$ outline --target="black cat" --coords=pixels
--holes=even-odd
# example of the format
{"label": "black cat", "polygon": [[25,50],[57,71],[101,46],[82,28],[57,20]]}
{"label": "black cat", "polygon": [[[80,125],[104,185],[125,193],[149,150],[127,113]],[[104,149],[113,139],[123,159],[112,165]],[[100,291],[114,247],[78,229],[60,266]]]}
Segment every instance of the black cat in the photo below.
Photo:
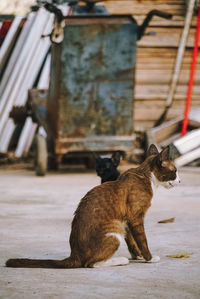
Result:
{"label": "black cat", "polygon": [[117,169],[118,166],[120,162],[121,153],[118,151],[113,153],[111,158],[105,157],[104,158],[100,157],[97,153],[94,153],[93,152],[96,163],[96,170],[97,174],[101,179],[101,183],[103,183],[107,181],[113,181],[117,179],[119,177],[120,173]]}

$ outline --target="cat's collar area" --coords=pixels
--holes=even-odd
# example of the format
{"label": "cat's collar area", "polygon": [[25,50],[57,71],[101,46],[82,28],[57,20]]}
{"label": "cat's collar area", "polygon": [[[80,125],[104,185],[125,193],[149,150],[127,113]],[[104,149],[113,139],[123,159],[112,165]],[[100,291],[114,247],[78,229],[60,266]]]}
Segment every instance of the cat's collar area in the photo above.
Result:
{"label": "cat's collar area", "polygon": [[154,188],[158,188],[160,184],[160,182],[159,181],[153,173],[152,171],[151,173],[151,178],[152,184]]}

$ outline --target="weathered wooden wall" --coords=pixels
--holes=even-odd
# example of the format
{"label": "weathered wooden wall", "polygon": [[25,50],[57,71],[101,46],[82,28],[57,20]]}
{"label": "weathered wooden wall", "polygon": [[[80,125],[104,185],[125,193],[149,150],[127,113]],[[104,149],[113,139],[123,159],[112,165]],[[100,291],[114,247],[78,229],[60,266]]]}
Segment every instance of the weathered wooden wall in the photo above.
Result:
{"label": "weathered wooden wall", "polygon": [[[135,130],[145,130],[152,127],[162,113],[164,109],[169,87],[171,80],[177,52],[180,39],[184,24],[186,9],[184,0],[151,0],[117,0],[113,1],[105,1],[104,3],[110,13],[119,14],[127,13],[132,14],[139,24],[141,24],[146,14],[152,9],[156,9],[174,14],[172,20],[161,19],[157,17],[153,18],[147,31],[153,31],[157,34],[153,36],[144,36],[138,43],[135,92],[134,110]],[[171,119],[177,116],[183,115],[184,111],[184,106],[187,90],[187,86],[189,78],[192,54],[197,16],[193,15],[192,24],[182,65],[179,80],[174,98],[173,104],[167,115],[167,120]],[[200,52],[197,61],[197,66],[195,76],[195,83],[193,88],[192,107],[200,107]]]}

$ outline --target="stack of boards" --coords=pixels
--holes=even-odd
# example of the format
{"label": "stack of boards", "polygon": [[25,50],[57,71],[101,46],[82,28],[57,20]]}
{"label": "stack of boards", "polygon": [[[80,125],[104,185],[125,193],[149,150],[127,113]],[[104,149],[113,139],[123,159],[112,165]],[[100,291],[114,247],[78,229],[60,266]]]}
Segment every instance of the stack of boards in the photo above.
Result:
{"label": "stack of boards", "polygon": [[[16,129],[16,125],[13,119],[9,116],[11,111],[14,106],[23,106],[26,104],[28,97],[28,90],[32,88],[37,80],[37,84],[36,88],[48,88],[50,61],[49,51],[50,47],[50,38],[47,36],[51,33],[53,26],[54,15],[50,13],[43,8],[41,8],[36,12],[30,12],[26,17],[22,16],[16,16],[13,21],[0,49],[0,72],[1,76],[0,87],[0,153],[7,153],[12,137]],[[27,117],[21,131],[15,151],[15,156],[20,157],[27,154],[31,145],[37,128],[37,124],[33,123],[31,117]]]}

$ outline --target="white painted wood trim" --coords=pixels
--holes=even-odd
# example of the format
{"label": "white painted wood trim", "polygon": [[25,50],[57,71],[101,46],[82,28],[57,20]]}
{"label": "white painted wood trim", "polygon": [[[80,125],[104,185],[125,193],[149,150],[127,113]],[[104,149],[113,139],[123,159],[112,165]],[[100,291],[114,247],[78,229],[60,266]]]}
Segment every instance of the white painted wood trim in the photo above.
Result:
{"label": "white painted wood trim", "polygon": [[173,142],[174,145],[178,150],[181,154],[185,154],[190,151],[200,146],[200,129],[196,129],[188,133],[183,137]]}
{"label": "white painted wood trim", "polygon": [[24,151],[25,143],[26,145],[26,140],[28,139],[30,130],[32,129],[33,124],[32,119],[31,117],[27,117],[23,128],[21,133],[20,136],[17,147],[15,152],[15,156],[17,157],[21,157]]}
{"label": "white painted wood trim", "polygon": [[10,142],[10,140],[14,131],[16,126],[15,125],[13,120],[12,119],[8,119],[5,125],[5,127],[1,135],[0,136],[0,152],[2,153],[6,153]]}
{"label": "white painted wood trim", "polygon": [[[0,85],[0,95],[2,98],[3,94],[4,90],[6,87],[10,78],[12,72],[14,71],[15,65],[17,62],[25,42],[26,42],[27,36],[28,36],[34,21],[36,14],[32,12],[32,13],[29,14],[27,19],[19,36],[14,49],[8,63],[2,79]],[[2,102],[2,100],[1,98],[0,107],[0,114],[2,110],[2,108],[5,103]]]}
{"label": "white painted wood trim", "polygon": [[199,158],[200,158],[200,148],[198,148],[194,150],[187,153],[188,154],[183,155],[176,159],[175,158],[175,163],[177,167],[179,167],[187,164]]}
{"label": "white painted wood trim", "polygon": [[22,16],[16,16],[13,21],[9,29],[8,33],[7,33],[2,45],[0,48],[0,68],[2,67],[9,52],[15,39],[17,33],[19,29],[19,27],[24,17]]}

